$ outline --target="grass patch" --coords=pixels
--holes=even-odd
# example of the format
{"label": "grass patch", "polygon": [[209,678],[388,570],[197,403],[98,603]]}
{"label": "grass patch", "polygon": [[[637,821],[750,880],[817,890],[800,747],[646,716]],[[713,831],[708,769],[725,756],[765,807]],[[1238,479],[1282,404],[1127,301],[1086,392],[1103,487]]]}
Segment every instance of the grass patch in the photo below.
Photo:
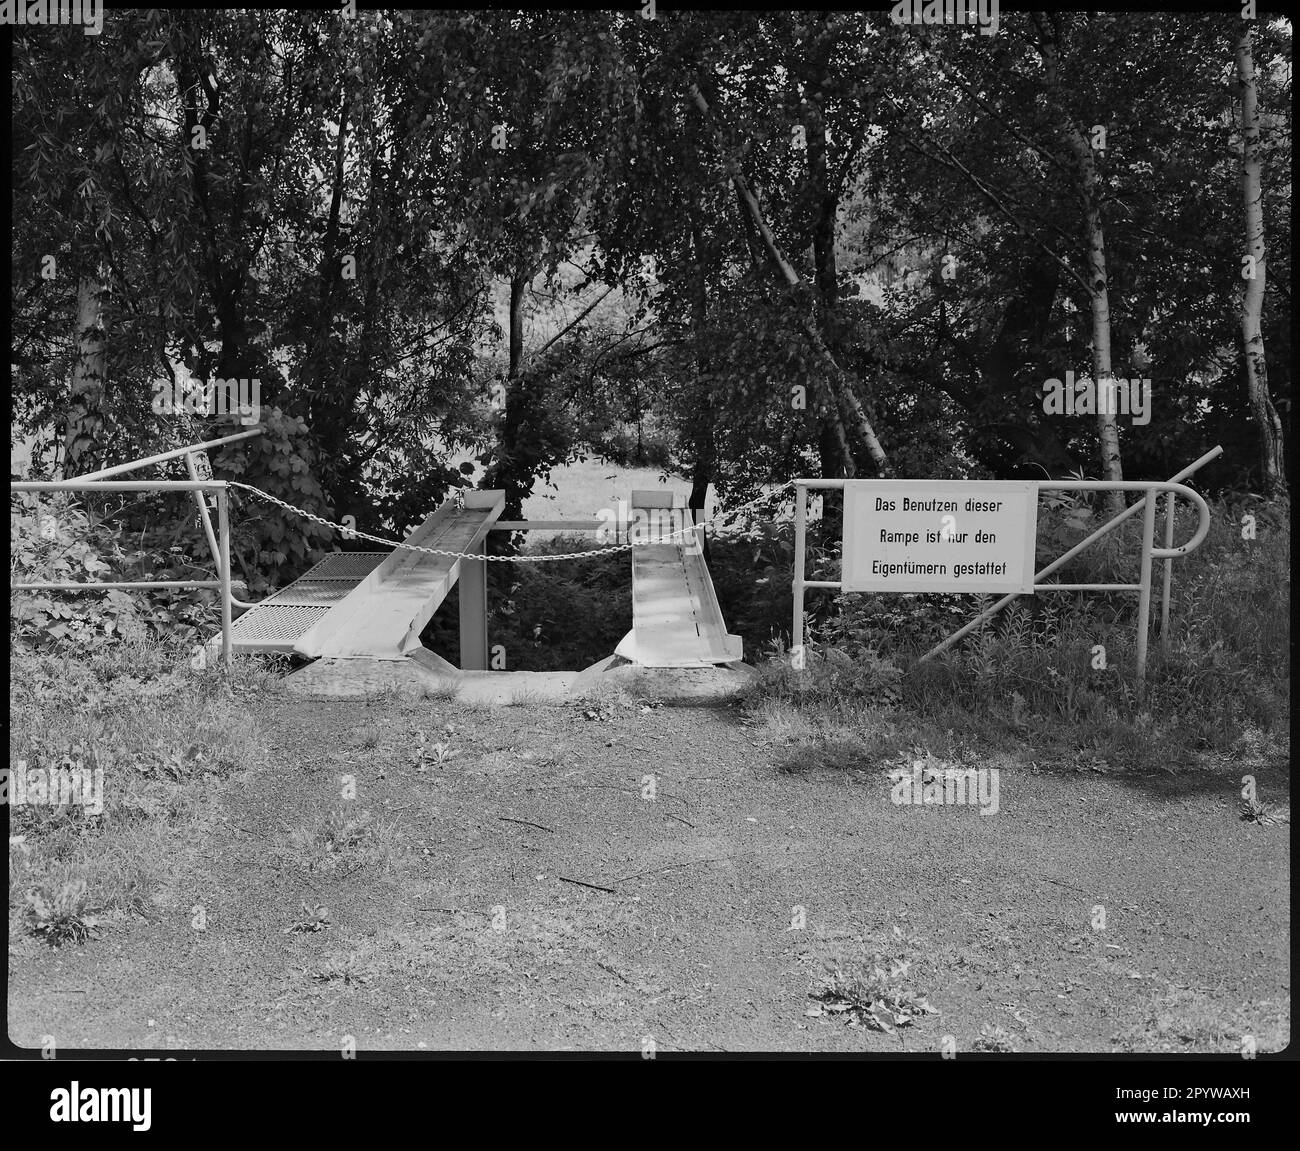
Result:
{"label": "grass patch", "polygon": [[457,681],[447,678],[425,687],[424,698],[445,703],[451,703],[457,700],[460,694],[461,686]]}
{"label": "grass patch", "polygon": [[505,707],[523,707],[528,708],[542,706],[550,702],[549,697],[535,689],[524,688],[513,692]]}
{"label": "grass patch", "polygon": [[1248,1006],[1235,1007],[1213,1000],[1201,991],[1177,990],[1150,1002],[1139,1019],[1111,1038],[1116,1051],[1127,1053],[1207,1053],[1241,1055],[1245,1052],[1266,1053],[1281,1051],[1289,1044],[1290,1023],[1289,997],[1279,1004],[1267,1001]]}
{"label": "grass patch", "polygon": [[373,723],[367,723],[360,727],[353,735],[350,741],[352,747],[361,750],[374,750],[382,744],[382,733],[378,725]]}
{"label": "grass patch", "polygon": [[82,943],[99,934],[98,922],[88,896],[86,879],[80,873],[68,875],[65,867],[63,875],[51,878],[27,891],[24,903],[25,916],[29,930],[56,949],[68,943]]}
{"label": "grass patch", "polygon": [[999,1025],[991,1025],[985,1024],[981,1029],[980,1035],[972,1042],[970,1050],[974,1052],[989,1053],[1015,1053],[1019,1051],[1019,1047],[1014,1037]]}
{"label": "grass patch", "polygon": [[279,690],[274,662],[240,658],[229,672],[221,668],[193,669],[189,647],[136,636],[99,648],[83,659],[64,652],[11,649],[10,763],[41,774],[71,770],[101,773],[102,810],[76,803],[11,805],[9,901],[11,924],[60,944],[85,942],[96,934],[77,925],[94,919],[97,929],[125,915],[147,915],[170,897],[168,886],[216,787],[231,776],[264,765],[268,754],[260,729],[249,717],[248,701]]}
{"label": "grass patch", "polygon": [[396,821],[387,823],[375,819],[370,810],[339,806],[318,816],[312,823],[289,830],[287,843],[275,847],[277,855],[306,871],[349,874],[368,868],[383,872],[391,870],[398,854]]}
{"label": "grass patch", "polygon": [[904,980],[897,966],[891,970],[878,964],[868,969],[842,967],[837,964],[830,968],[820,987],[809,996],[820,1005],[807,1010],[806,1015],[841,1015],[849,1026],[862,1026],[892,1034],[899,1028],[910,1026],[919,1018],[939,1013]]}
{"label": "grass patch", "polygon": [[582,696],[576,699],[573,704],[583,715],[585,719],[603,722],[609,722],[622,711],[634,708],[637,702],[623,685],[615,681],[598,678],[591,683]]}
{"label": "grass patch", "polygon": [[808,997],[815,1002],[804,1012],[805,1016],[839,1020],[851,1026],[892,1033],[939,1014],[919,988],[934,973],[924,959],[925,948],[896,925],[888,932],[883,931],[866,936],[816,929],[807,959],[821,964]]}
{"label": "grass patch", "polygon": [[[1209,536],[1196,552],[1175,562],[1169,641],[1151,636],[1145,695],[1135,682],[1135,596],[1115,593],[1065,593],[1023,597],[947,652],[922,662],[928,647],[991,601],[991,597],[896,595],[822,597],[815,608],[802,671],[776,643],[743,702],[749,719],[778,750],[779,769],[796,773],[818,763],[852,769],[872,760],[875,745],[941,748],[941,733],[956,730],[981,755],[1018,755],[1043,768],[1138,774],[1284,770],[1289,761],[1289,524],[1284,516],[1262,519],[1257,540],[1240,539],[1240,507],[1216,504]],[[1059,571],[1062,582],[1132,581],[1137,555],[1129,524]],[[1059,553],[1096,524],[1085,520],[1066,529],[1049,518],[1042,533]],[[835,578],[838,563],[825,558],[812,561],[811,578]],[[1191,516],[1182,516],[1175,539],[1188,538],[1195,526]],[[841,743],[845,731],[865,749],[859,753]],[[959,620],[951,614],[956,600],[965,607]]]}

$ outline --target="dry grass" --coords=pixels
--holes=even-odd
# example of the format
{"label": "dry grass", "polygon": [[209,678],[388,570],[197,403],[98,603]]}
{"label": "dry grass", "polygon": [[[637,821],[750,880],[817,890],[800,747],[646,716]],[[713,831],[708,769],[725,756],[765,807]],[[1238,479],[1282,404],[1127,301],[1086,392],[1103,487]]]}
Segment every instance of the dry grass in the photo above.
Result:
{"label": "dry grass", "polygon": [[1289,997],[1281,1002],[1263,1001],[1248,1005],[1233,1005],[1211,999],[1205,992],[1183,989],[1152,1000],[1141,1018],[1114,1036],[1111,1040],[1117,1051],[1128,1053],[1230,1054],[1237,1055],[1261,1054],[1281,1051],[1289,1044],[1290,1028]]}
{"label": "dry grass", "polygon": [[101,929],[128,915],[149,915],[172,896],[167,887],[178,858],[189,850],[216,788],[233,775],[263,766],[269,757],[260,727],[250,719],[248,700],[278,691],[278,678],[264,661],[240,659],[232,671],[192,669],[188,652],[134,640],[106,648],[83,660],[15,651],[11,658],[10,763],[41,769],[65,767],[103,770],[103,812],[77,806],[18,805],[11,808],[9,897],[10,923],[59,943],[82,942],[90,936],[76,924],[93,917]]}
{"label": "dry grass", "polygon": [[401,849],[397,845],[397,823],[377,820],[369,810],[346,804],[323,813],[310,823],[288,830],[287,841],[272,848],[278,857],[308,872],[341,872],[348,874],[367,868],[382,872],[390,871]]}

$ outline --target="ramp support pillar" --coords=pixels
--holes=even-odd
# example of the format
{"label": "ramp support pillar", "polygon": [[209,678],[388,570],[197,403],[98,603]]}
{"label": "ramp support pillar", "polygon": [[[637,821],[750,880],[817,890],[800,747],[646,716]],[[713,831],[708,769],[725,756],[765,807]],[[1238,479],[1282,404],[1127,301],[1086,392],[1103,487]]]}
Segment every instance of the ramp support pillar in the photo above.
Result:
{"label": "ramp support pillar", "polygon": [[[465,671],[486,671],[488,667],[488,654],[486,560],[460,559],[459,592],[460,665]],[[471,550],[481,554],[485,552],[485,540],[479,540]]]}

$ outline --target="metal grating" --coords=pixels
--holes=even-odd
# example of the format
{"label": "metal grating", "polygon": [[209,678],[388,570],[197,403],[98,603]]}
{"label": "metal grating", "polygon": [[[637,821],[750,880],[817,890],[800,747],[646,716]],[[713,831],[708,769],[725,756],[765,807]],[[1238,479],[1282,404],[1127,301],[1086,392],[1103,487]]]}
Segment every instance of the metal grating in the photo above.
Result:
{"label": "metal grating", "polygon": [[237,651],[292,651],[295,643],[326,614],[331,606],[344,598],[391,553],[385,552],[332,553],[290,585],[259,603],[239,617],[232,625],[232,642]]}
{"label": "metal grating", "polygon": [[307,580],[305,576],[261,603],[268,605],[313,605],[318,604],[329,605],[339,601],[351,590],[357,586],[358,581],[351,579],[321,580]]}
{"label": "metal grating", "polygon": [[329,555],[303,575],[299,580],[344,579],[351,579],[359,582],[392,553],[390,552],[340,552]]}
{"label": "metal grating", "polygon": [[328,611],[328,605],[317,606],[282,604],[263,604],[249,611],[232,624],[232,641],[237,649],[250,650],[290,650],[293,644]]}

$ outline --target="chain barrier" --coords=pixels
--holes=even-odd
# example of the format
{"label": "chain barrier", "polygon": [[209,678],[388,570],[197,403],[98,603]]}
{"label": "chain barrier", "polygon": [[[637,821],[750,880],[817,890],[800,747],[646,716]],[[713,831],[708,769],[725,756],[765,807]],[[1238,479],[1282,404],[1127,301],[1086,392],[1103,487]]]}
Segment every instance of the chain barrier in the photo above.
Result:
{"label": "chain barrier", "polygon": [[[589,558],[626,551],[641,545],[632,542],[579,552],[549,555],[509,556],[488,555],[429,548],[400,541],[393,541],[335,523],[284,501],[252,485],[235,481],[228,481],[230,487],[246,490],[297,515],[342,533],[345,538],[354,537],[397,549],[403,549],[438,556],[493,562],[528,563],[551,562]],[[733,516],[774,497],[793,485],[795,481],[789,480],[774,489],[732,509],[722,512],[717,511],[698,524],[678,529],[650,542],[661,543],[688,532],[694,532],[698,526],[706,526],[721,516]]]}

